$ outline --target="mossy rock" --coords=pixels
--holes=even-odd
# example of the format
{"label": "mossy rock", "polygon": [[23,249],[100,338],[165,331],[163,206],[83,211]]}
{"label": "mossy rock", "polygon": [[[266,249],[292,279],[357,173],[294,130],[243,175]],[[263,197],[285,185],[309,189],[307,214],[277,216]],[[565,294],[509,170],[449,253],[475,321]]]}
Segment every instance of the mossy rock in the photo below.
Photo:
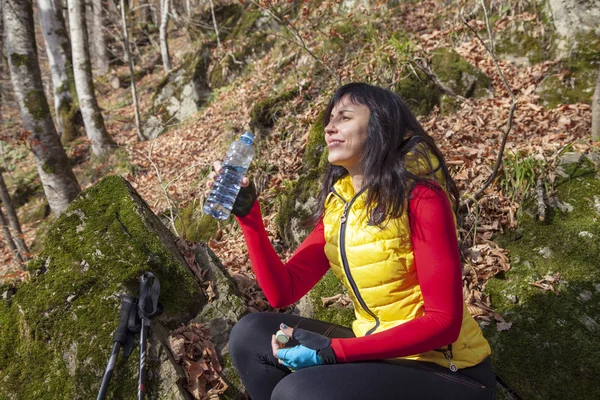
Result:
{"label": "mossy rock", "polygon": [[222,398],[225,400],[230,399],[240,400],[245,399],[245,389],[238,374],[237,370],[233,367],[227,345],[229,338],[229,334],[234,325],[249,311],[244,300],[238,290],[235,282],[214,253],[204,244],[200,244],[195,248],[196,260],[199,265],[208,266],[205,280],[214,282],[215,296],[203,309],[201,313],[192,322],[203,323],[210,333],[211,339],[220,355],[223,369],[221,374],[229,386]]}
{"label": "mossy rock", "polygon": [[[520,218],[518,230],[499,237],[497,241],[510,252],[511,270],[487,282],[486,292],[490,295],[493,308],[513,324],[508,331],[497,331],[493,325],[483,330],[492,347],[492,357],[496,373],[525,399],[585,399],[600,398],[600,387],[597,383],[597,377],[600,372],[600,348],[598,344],[600,305],[600,271],[598,264],[600,251],[600,170],[585,159],[581,164],[570,164],[564,168],[569,176],[557,185],[558,199],[573,206],[571,212],[555,210],[548,222],[536,222],[532,216],[525,214]],[[560,272],[560,282],[552,286],[556,292],[543,290],[530,284]]]}
{"label": "mossy rock", "polygon": [[516,63],[522,65],[531,65],[554,59],[557,54],[557,46],[558,44],[557,35],[554,31],[551,24],[544,24],[544,28],[543,32],[539,32],[540,23],[533,21],[518,21],[505,29],[496,33],[495,52],[502,58]]}
{"label": "mossy rock", "polygon": [[241,50],[233,53],[228,53],[219,61],[211,65],[209,73],[209,78],[210,87],[214,89],[225,86],[237,78],[247,65],[254,59],[263,56],[272,46],[274,41],[268,39],[267,34],[263,32],[256,32],[251,35],[247,43],[243,46]]}
{"label": "mossy rock", "polygon": [[311,231],[311,227],[305,225],[305,221],[312,215],[317,204],[317,196],[320,188],[320,184],[317,177],[312,175],[298,178],[296,181],[288,182],[284,187],[278,198],[279,211],[276,218],[276,223],[282,240],[286,246],[293,248],[297,247]]}
{"label": "mossy rock", "polygon": [[41,196],[32,199],[22,206],[19,211],[20,216],[19,220],[21,224],[25,224],[40,221],[49,216],[51,211],[48,202],[46,198]]}
{"label": "mossy rock", "polygon": [[[316,205],[316,198],[321,188],[321,178],[328,163],[327,158],[328,154],[324,137],[324,110],[318,116],[310,131],[302,162],[301,176],[298,180],[289,183],[278,197],[279,209],[276,222],[282,241],[288,246],[293,248],[298,246],[313,229],[303,223],[311,216]],[[352,308],[323,307],[321,298],[330,297],[345,292],[343,285],[330,270],[297,305],[298,312],[303,316],[333,323],[344,326],[349,327],[354,319],[354,313]]]}
{"label": "mossy rock", "polygon": [[348,307],[337,307],[333,306],[325,307],[323,305],[322,298],[331,297],[340,294],[345,294],[346,290],[338,278],[337,278],[330,269],[324,276],[311,290],[308,294],[301,299],[298,305],[298,311],[302,316],[332,323],[350,328],[352,327],[352,322],[356,319],[353,308],[351,303]]}
{"label": "mossy rock", "polygon": [[276,221],[277,227],[284,244],[290,247],[297,247],[310,232],[311,228],[305,225],[305,221],[315,212],[316,201],[321,185],[321,178],[327,165],[327,152],[325,143],[323,122],[324,112],[321,112],[311,129],[303,157],[301,174],[298,179],[285,185],[277,200],[279,209]]}
{"label": "mossy rock", "polygon": [[203,205],[195,199],[186,206],[178,211],[175,223],[176,230],[182,238],[192,242],[207,242],[212,238],[214,238],[218,230],[218,225],[217,220],[203,212]]}
{"label": "mossy rock", "polygon": [[[187,267],[175,244],[175,238],[152,212],[127,181],[118,176],[110,176],[80,194],[55,222],[46,237],[43,250],[28,266],[32,279],[17,286],[17,292],[8,300],[0,300],[0,398],[31,399],[54,398],[59,394],[63,398],[81,399],[96,397],[112,346],[112,334],[119,322],[120,294],[125,293],[138,296],[139,288],[138,278],[146,271],[154,272],[161,284],[160,302],[164,305],[164,313],[152,320],[151,339],[148,364],[148,398],[186,398],[178,374],[174,371],[171,383],[166,381],[166,376],[155,372],[157,368],[175,370],[176,365],[166,365],[151,356],[161,352],[167,337],[158,334],[188,321],[197,314],[205,302],[201,289]],[[110,385],[107,398],[134,398],[136,393],[139,352],[135,349],[128,360],[121,354]],[[180,397],[162,392],[166,390],[179,392]]]}
{"label": "mossy rock", "polygon": [[248,9],[244,10],[239,21],[238,22],[232,32],[232,37],[242,37],[249,36],[256,27],[258,21],[263,15],[262,11],[254,7],[249,7]]}
{"label": "mossy rock", "polygon": [[[560,104],[564,104],[583,103],[591,105],[598,73],[598,67],[596,64],[584,61],[569,59],[555,67],[543,80],[536,89],[536,93],[540,95],[540,100],[545,107],[553,108]],[[562,80],[558,77],[552,74],[567,71],[567,73]]]}
{"label": "mossy rock", "polygon": [[[231,33],[236,25],[240,23],[240,19],[244,13],[244,9],[242,5],[237,3],[229,4],[215,4],[214,11],[216,21],[219,28],[219,40],[225,40]],[[216,44],[216,37],[213,24],[212,14],[210,8],[204,7],[201,13],[197,13],[193,16],[193,20],[201,23],[191,24],[187,28],[189,32],[191,39],[195,41],[200,41],[204,38],[209,38],[213,44]]]}
{"label": "mossy rock", "polygon": [[490,80],[483,72],[466,61],[455,51],[449,48],[442,48],[436,50],[431,58],[432,68],[438,78],[443,83],[459,95],[466,98],[475,97],[475,98],[491,96],[491,84]]}
{"label": "mossy rock", "polygon": [[318,177],[322,175],[324,172],[328,162],[328,153],[324,131],[324,120],[325,112],[324,110],[320,112],[311,128],[304,152],[302,162],[302,169],[305,174],[312,174]]}
{"label": "mossy rock", "polygon": [[17,186],[11,194],[11,198],[13,202],[14,207],[17,208],[21,207],[34,198],[45,197],[41,181],[37,173],[36,169],[33,168],[22,174],[14,175],[15,180],[13,186]]}
{"label": "mossy rock", "polygon": [[297,88],[289,90],[271,97],[266,98],[257,102],[254,106],[251,112],[251,121],[250,123],[252,127],[260,126],[269,128],[273,126],[277,120],[281,115],[281,106],[285,103],[290,101],[296,97],[299,93]]}
{"label": "mossy rock", "polygon": [[393,90],[403,99],[414,114],[418,116],[427,115],[432,111],[434,107],[439,106],[441,93],[438,87],[431,82],[420,70],[415,73],[412,73],[399,81]]}
{"label": "mossy rock", "polygon": [[204,105],[211,95],[207,74],[210,63],[210,49],[208,45],[203,45],[195,52],[186,54],[181,66],[171,71],[158,85],[152,100],[152,106],[147,114],[143,131],[147,137],[152,139],[157,137],[163,133],[167,124],[171,125],[184,120],[197,112]]}
{"label": "mossy rock", "polygon": [[586,33],[580,33],[575,36],[574,43],[574,49],[571,57],[583,62],[594,63],[600,62],[600,35],[593,32]]}

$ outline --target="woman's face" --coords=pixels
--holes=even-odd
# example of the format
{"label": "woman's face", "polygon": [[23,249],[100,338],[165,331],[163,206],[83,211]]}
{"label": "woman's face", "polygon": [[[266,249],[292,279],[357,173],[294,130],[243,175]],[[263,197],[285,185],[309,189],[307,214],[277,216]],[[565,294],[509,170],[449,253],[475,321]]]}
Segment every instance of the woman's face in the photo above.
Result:
{"label": "woman's face", "polygon": [[351,175],[362,173],[361,159],[368,136],[368,125],[370,114],[369,108],[365,105],[352,103],[348,96],[344,96],[332,109],[329,123],[325,128],[325,138],[329,151],[328,160],[331,164],[344,167]]}

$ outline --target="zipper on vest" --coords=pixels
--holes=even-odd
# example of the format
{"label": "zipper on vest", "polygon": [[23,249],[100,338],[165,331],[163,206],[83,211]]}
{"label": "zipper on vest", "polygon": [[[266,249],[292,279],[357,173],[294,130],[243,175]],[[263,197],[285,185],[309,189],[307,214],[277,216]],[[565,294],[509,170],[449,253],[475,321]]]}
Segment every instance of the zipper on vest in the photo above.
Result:
{"label": "zipper on vest", "polygon": [[449,362],[449,369],[453,372],[457,372],[458,370],[457,366],[453,363],[453,359],[452,344],[448,344],[447,349],[434,349],[434,351],[441,352]]}
{"label": "zipper on vest", "polygon": [[344,209],[340,221],[340,252],[344,271],[356,298],[359,303],[364,310],[375,319],[375,326],[367,331],[364,335],[369,335],[375,331],[379,327],[380,323],[379,319],[377,317],[368,307],[360,294],[359,290],[352,276],[347,259],[345,248],[345,236],[348,213],[353,203],[362,193],[367,188],[364,188],[358,193],[348,202],[333,189],[333,193],[344,203]]}

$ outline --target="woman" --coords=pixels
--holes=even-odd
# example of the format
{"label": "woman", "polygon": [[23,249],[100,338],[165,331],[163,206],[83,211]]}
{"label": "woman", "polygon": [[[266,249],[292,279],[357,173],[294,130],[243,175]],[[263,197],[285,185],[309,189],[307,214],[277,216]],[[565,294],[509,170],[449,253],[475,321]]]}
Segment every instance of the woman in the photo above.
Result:
{"label": "woman", "polygon": [[[399,96],[388,90],[362,83],[353,83],[341,87],[329,102],[325,114],[325,134],[329,161],[314,218],[315,228],[286,264],[280,261],[266,234],[253,186],[245,177],[234,210],[248,245],[250,259],[258,282],[272,307],[284,307],[300,300],[331,267],[346,287],[354,305],[356,319],[350,329],[293,315],[273,313],[255,313],[245,317],[232,329],[229,346],[233,362],[252,399],[490,399],[494,397],[495,377],[489,359],[490,347],[463,302],[460,260],[452,204],[457,205],[458,194],[440,152]],[[290,340],[286,345],[280,344],[273,335],[280,328]]]}

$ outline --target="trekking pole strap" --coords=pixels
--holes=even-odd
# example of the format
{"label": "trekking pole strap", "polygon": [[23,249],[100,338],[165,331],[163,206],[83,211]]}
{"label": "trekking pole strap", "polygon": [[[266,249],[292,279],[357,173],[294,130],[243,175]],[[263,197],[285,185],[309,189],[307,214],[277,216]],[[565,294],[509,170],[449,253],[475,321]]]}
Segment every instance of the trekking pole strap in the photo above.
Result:
{"label": "trekking pole strap", "polygon": [[133,318],[135,318],[135,313],[137,313],[136,307],[136,299],[132,296],[125,294],[121,294],[121,299],[120,320],[117,328],[113,335],[113,342],[118,342],[123,346],[127,341],[128,337],[130,334],[130,322],[132,310],[134,314]]}
{"label": "trekking pole strap", "polygon": [[140,295],[138,305],[139,313],[142,319],[146,318],[149,319],[155,314],[160,313],[161,309],[158,299],[160,292],[160,284],[157,278],[151,272],[146,272],[139,277],[140,287]]}

